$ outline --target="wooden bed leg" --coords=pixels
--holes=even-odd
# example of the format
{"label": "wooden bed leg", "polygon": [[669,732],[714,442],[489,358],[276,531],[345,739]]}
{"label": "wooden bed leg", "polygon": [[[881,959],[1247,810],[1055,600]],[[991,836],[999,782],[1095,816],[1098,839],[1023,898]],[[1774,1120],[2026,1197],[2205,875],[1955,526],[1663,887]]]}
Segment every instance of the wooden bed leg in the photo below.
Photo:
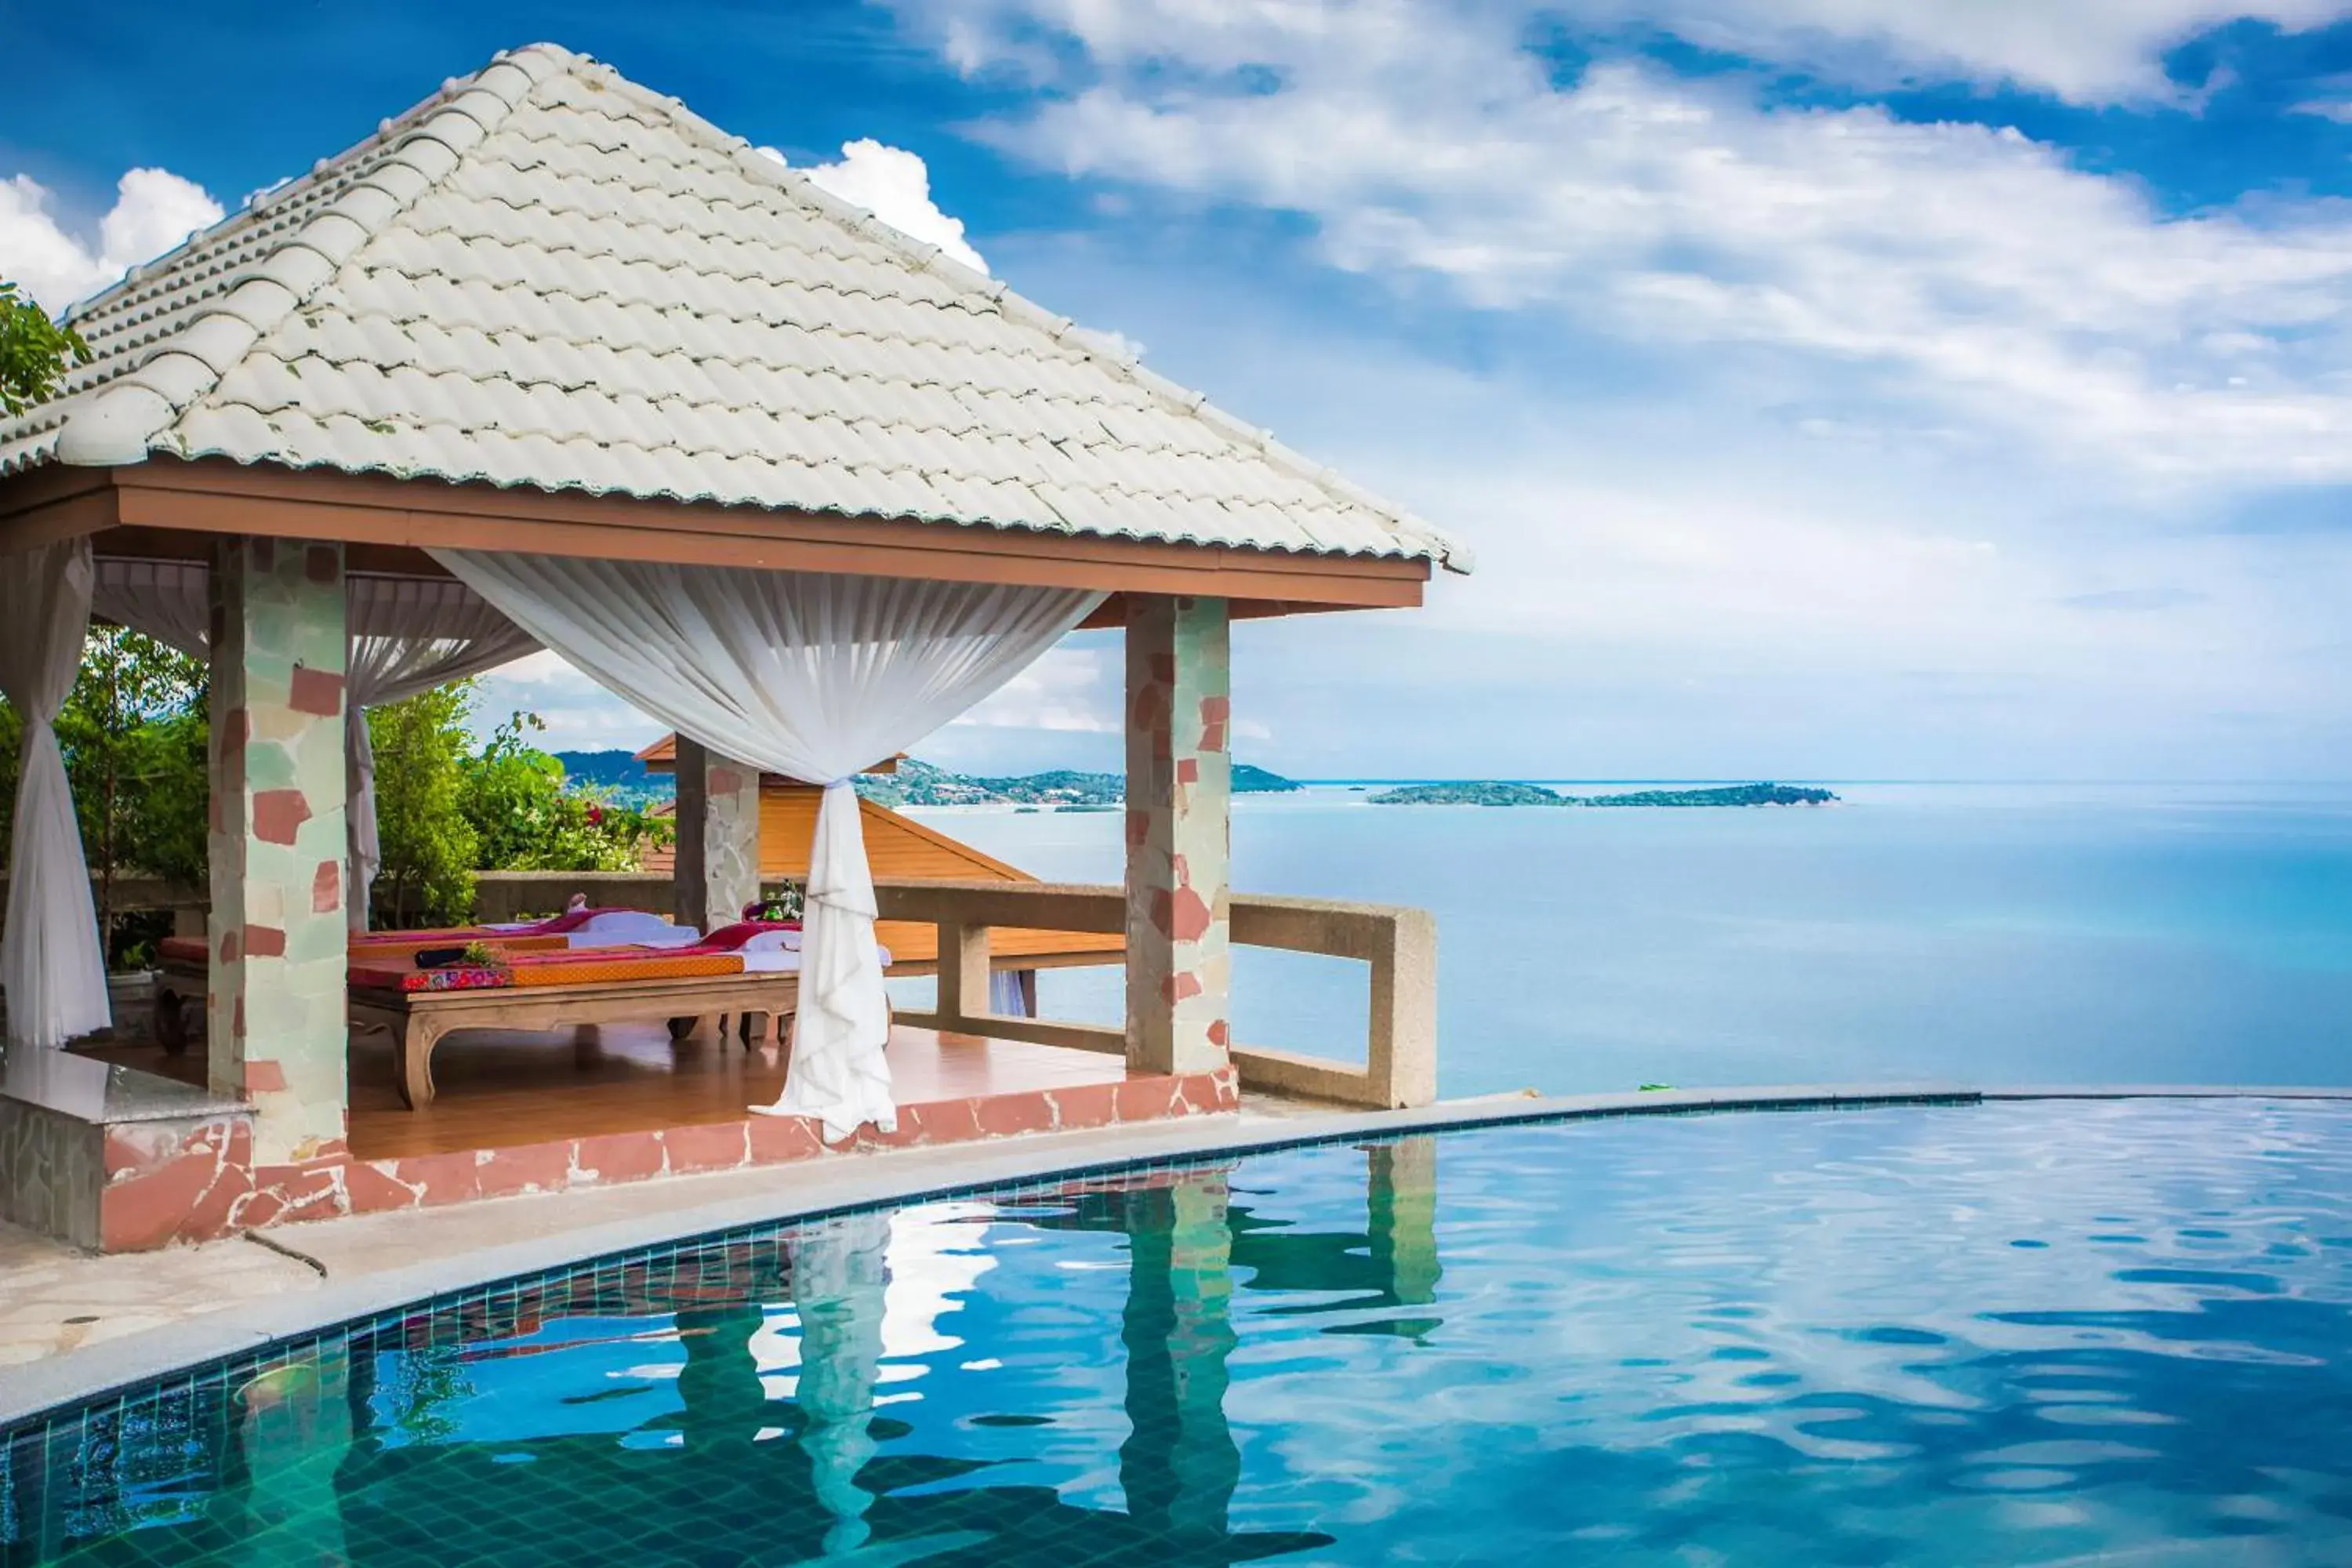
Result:
{"label": "wooden bed leg", "polygon": [[405,1107],[413,1111],[429,1105],[436,1094],[430,1068],[430,1057],[439,1033],[425,1021],[412,1016],[404,1030],[394,1035],[396,1086]]}

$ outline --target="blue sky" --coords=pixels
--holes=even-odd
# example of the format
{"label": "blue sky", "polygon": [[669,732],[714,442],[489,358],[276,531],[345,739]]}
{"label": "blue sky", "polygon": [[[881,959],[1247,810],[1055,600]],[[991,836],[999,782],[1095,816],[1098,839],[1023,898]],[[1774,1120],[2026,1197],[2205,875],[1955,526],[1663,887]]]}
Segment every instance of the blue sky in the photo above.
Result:
{"label": "blue sky", "polygon": [[[1142,343],[1148,362],[1475,542],[1479,575],[1438,582],[1427,611],[1247,626],[1236,638],[1236,719],[1244,756],[1307,775],[1410,772],[1551,776],[2347,778],[2352,763],[2352,0],[901,0],[885,5],[548,6],[126,5],[18,16],[10,103],[0,110],[0,272],[34,279],[55,305],[252,191],[340,148],[498,48],[545,37],[597,56],[917,227],[956,219],[992,270],[1053,308]],[[1082,636],[923,752],[969,766],[1115,765],[1116,646]],[[547,659],[496,683],[488,706],[537,705],[564,743],[633,743],[652,729]]]}

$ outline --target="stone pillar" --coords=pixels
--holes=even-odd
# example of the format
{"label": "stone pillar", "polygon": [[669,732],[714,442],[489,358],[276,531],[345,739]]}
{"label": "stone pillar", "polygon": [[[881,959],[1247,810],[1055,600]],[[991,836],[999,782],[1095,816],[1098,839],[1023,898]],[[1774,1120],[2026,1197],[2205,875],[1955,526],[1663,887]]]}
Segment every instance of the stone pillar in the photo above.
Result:
{"label": "stone pillar", "polygon": [[1129,595],[1126,634],[1126,1055],[1130,1070],[1189,1075],[1226,1067],[1229,1044],[1229,624],[1227,601],[1218,598]]}
{"label": "stone pillar", "polygon": [[760,897],[760,769],[724,758],[682,734],[677,737],[675,772],[677,792],[676,919],[705,930],[736,921],[742,908]]}
{"label": "stone pillar", "polygon": [[991,928],[954,923],[940,925],[937,979],[937,1013],[944,1021],[993,1013],[991,982]]}
{"label": "stone pillar", "polygon": [[346,633],[343,548],[337,544],[233,537],[217,546],[212,571],[211,687],[210,942],[214,955],[207,995],[210,1080],[215,1091],[245,1094],[256,1105],[255,1163],[280,1165],[343,1152],[347,1084],[344,743]]}

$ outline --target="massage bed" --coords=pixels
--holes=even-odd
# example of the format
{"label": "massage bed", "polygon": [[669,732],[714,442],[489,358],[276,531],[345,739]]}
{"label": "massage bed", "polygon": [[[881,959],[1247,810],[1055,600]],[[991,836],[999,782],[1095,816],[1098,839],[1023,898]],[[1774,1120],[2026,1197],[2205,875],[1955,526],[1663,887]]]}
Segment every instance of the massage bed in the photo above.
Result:
{"label": "massage bed", "polygon": [[666,1022],[673,1038],[685,1038],[714,1015],[723,1033],[729,1017],[738,1019],[745,1048],[756,1048],[797,1006],[799,953],[775,943],[751,952],[706,943],[665,949],[618,947],[511,953],[496,981],[485,970],[354,967],[351,973],[349,1009],[352,1028],[384,1028],[394,1040],[395,1086],[408,1109],[422,1109],[436,1094],[431,1067],[434,1049],[445,1036],[466,1029],[551,1031],[607,1023]]}
{"label": "massage bed", "polygon": [[[586,908],[577,903],[562,914],[533,921],[425,930],[352,932],[349,937],[348,960],[352,967],[413,964],[415,953],[481,942],[509,952],[563,951],[581,947],[624,944],[669,948],[702,941],[701,932],[644,910]],[[184,1054],[188,1038],[187,1006],[202,998],[208,985],[209,951],[205,939],[175,936],[159,943],[157,965],[162,976],[155,990],[152,1026],[153,1037],[170,1056]]]}
{"label": "massage bed", "polygon": [[[615,1022],[666,1022],[674,1038],[691,1035],[704,1017],[738,1018],[747,1049],[761,1044],[778,1022],[796,1011],[800,935],[796,925],[744,921],[685,943],[661,933],[659,944],[572,945],[571,939],[595,934],[577,924],[556,932],[529,928],[472,928],[352,940],[349,960],[349,1013],[352,1028],[385,1028],[394,1042],[396,1088],[409,1109],[420,1109],[435,1097],[430,1060],[441,1037],[462,1029],[552,1030]],[[192,981],[200,994],[209,958],[201,941],[176,939],[163,944],[162,965],[167,978]],[[156,1018],[158,1038],[175,1055],[186,1046],[177,994],[159,986]],[[499,955],[496,965],[444,964],[419,968],[417,952],[434,954],[479,941]]]}

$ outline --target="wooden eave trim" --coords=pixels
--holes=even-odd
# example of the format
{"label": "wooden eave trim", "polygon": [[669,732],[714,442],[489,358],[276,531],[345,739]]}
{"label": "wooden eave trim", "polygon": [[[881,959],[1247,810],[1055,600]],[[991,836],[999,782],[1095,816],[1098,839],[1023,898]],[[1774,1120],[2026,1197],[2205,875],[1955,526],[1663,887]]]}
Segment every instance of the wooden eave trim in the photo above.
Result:
{"label": "wooden eave trim", "polygon": [[0,479],[0,521],[91,491],[111,489],[111,471],[52,464],[43,465]]}
{"label": "wooden eave trim", "polygon": [[1213,596],[1302,608],[1417,607],[1431,570],[1427,561],[1370,556],[1323,556],[672,501],[589,496],[440,481],[155,458],[110,472],[119,502],[115,521],[131,528],[336,540],[383,549],[453,548],[529,552],[630,560]]}
{"label": "wooden eave trim", "polygon": [[12,553],[103,531],[117,522],[117,496],[109,471],[49,464],[0,479],[0,553]]}

